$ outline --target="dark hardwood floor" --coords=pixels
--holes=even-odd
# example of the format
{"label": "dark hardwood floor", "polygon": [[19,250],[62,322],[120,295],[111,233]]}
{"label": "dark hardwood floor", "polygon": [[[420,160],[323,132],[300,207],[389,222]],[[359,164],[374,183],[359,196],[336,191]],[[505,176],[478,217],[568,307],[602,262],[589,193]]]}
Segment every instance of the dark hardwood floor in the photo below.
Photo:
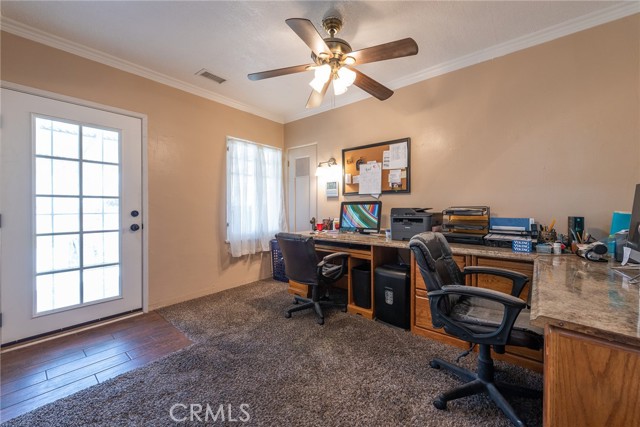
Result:
{"label": "dark hardwood floor", "polygon": [[10,348],[5,349],[0,356],[0,422],[3,422],[78,391],[143,365],[189,345],[191,341],[156,312],[151,312],[105,325],[14,350]]}

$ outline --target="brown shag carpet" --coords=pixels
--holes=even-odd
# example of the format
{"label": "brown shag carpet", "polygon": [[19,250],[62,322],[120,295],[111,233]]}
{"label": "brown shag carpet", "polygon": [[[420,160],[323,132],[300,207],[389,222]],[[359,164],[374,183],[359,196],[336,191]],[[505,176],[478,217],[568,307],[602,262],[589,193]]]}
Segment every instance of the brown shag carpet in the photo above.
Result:
{"label": "brown shag carpet", "polygon": [[[325,326],[316,325],[313,311],[296,312],[291,319],[284,319],[283,312],[293,299],[286,291],[286,283],[264,280],[159,310],[162,315],[191,338],[195,344],[149,365],[77,393],[7,422],[7,426],[104,426],[221,425],[308,426],[510,426],[509,421],[485,395],[465,398],[449,403],[446,411],[437,410],[431,403],[434,396],[461,383],[453,375],[429,367],[429,360],[436,356],[453,362],[460,350],[379,323],[335,310],[325,310]],[[522,368],[496,361],[498,379],[542,389],[542,376]],[[512,399],[511,403],[528,426],[542,426],[542,402],[538,399]],[[471,354],[459,363],[465,367],[475,369],[476,355]]]}

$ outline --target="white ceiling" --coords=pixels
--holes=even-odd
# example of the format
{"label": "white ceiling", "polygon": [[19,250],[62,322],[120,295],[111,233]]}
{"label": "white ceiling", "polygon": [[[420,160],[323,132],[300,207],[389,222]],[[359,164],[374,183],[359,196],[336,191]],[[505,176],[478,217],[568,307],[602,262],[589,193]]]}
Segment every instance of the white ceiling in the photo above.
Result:
{"label": "white ceiling", "polygon": [[[278,68],[310,63],[310,50],[285,23],[285,18],[309,18],[325,38],[321,23],[323,17],[339,13],[345,24],[338,36],[348,41],[355,50],[407,37],[415,39],[419,47],[419,55],[371,64],[364,64],[356,68],[393,90],[446,72],[511,52],[640,11],[639,2],[583,1],[467,1],[350,1],[346,2],[302,1],[251,2],[247,1],[1,1],[2,29],[23,36],[124,69],[255,114],[284,123],[370,97],[354,85],[346,94],[336,97],[329,91],[321,107],[313,110],[304,110],[311,88],[307,85],[313,76],[308,72],[258,81],[249,81],[246,74]],[[203,68],[228,80],[220,85],[194,74]]]}

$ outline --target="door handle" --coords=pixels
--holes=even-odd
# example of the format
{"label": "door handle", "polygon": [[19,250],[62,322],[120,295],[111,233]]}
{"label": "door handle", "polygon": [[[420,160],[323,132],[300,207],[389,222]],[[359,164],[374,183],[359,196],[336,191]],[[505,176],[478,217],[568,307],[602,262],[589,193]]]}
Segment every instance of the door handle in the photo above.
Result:
{"label": "door handle", "polygon": [[130,227],[130,230],[134,232],[139,230],[140,229],[140,225],[136,224],[132,224]]}

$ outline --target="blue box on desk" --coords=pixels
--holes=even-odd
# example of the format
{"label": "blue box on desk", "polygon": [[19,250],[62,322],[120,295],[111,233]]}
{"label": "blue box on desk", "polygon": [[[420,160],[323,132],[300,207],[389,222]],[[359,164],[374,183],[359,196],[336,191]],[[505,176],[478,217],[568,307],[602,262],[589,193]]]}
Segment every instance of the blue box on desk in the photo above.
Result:
{"label": "blue box on desk", "polygon": [[512,250],[515,252],[519,252],[528,253],[532,252],[532,241],[530,240],[513,240],[512,243]]}

